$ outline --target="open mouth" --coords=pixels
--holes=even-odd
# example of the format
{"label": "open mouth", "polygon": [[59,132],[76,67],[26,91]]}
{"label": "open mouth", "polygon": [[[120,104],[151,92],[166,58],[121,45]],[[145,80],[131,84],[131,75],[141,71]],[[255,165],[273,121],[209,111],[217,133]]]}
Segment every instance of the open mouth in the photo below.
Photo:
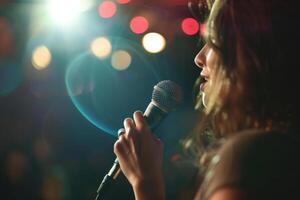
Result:
{"label": "open mouth", "polygon": [[203,76],[200,76],[200,91],[203,92],[204,92],[206,86],[208,82],[208,78]]}
{"label": "open mouth", "polygon": [[200,86],[200,91],[203,92],[204,92],[205,88],[207,83],[205,82],[206,83],[201,83]]}

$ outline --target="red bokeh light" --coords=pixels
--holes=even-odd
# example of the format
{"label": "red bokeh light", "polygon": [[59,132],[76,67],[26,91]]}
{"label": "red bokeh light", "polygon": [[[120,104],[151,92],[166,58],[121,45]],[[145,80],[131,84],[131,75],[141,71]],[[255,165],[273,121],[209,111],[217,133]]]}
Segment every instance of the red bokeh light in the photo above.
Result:
{"label": "red bokeh light", "polygon": [[99,10],[98,8],[99,14],[100,16],[104,18],[111,18],[116,12],[117,8],[115,3],[111,1],[106,1],[102,2],[99,6]]}
{"label": "red bokeh light", "polygon": [[206,24],[200,24],[200,29],[201,35],[205,35],[206,31]]}
{"label": "red bokeh light", "polygon": [[147,31],[147,30],[149,26],[149,24],[146,18],[141,16],[136,16],[138,17],[134,17],[130,22],[130,27],[133,32],[137,34],[141,34]]}
{"label": "red bokeh light", "polygon": [[199,28],[199,24],[195,19],[191,18],[187,18],[182,21],[181,27],[184,33],[188,35],[196,35],[194,34],[198,33],[200,26]]}
{"label": "red bokeh light", "polygon": [[118,0],[116,1],[120,4],[126,4],[130,2],[130,0]]}
{"label": "red bokeh light", "polygon": [[12,53],[13,49],[13,39],[12,35],[11,26],[8,21],[4,17],[0,17],[0,59],[1,61],[1,57],[9,56]]}
{"label": "red bokeh light", "polygon": [[176,154],[171,155],[170,160],[172,162],[176,162],[180,160],[181,158],[181,156],[180,155],[176,153]]}

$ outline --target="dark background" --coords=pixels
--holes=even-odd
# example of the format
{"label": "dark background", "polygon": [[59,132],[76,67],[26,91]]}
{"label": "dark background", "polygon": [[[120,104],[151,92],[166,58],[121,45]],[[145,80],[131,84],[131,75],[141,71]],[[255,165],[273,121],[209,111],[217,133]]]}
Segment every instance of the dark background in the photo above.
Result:
{"label": "dark background", "polygon": [[[111,21],[101,19],[97,14],[98,0],[91,9],[82,14],[79,26],[71,32],[67,27],[58,27],[51,23],[43,20],[44,12],[38,10],[46,1],[12,0],[0,0],[0,195],[0,199],[45,199],[49,200],[68,199],[94,199],[96,190],[102,179],[110,168],[115,157],[113,153],[113,145],[116,139],[113,134],[109,134],[93,124],[82,114],[82,110],[72,103],[66,87],[66,72],[73,59],[87,51],[90,38],[97,36],[105,26],[105,34],[115,37],[125,38],[139,45],[142,36],[131,32],[128,26],[130,18],[145,11],[156,17],[151,21],[152,25],[148,31],[160,32],[167,40],[166,49],[161,53],[152,55],[137,47],[145,59],[155,72],[155,80],[150,78],[143,81],[136,82],[145,71],[138,72],[134,70],[140,64],[135,62],[125,78],[119,73],[114,80],[108,78],[101,90],[104,94],[110,91],[113,98],[106,106],[105,116],[101,112],[96,113],[96,121],[105,121],[107,115],[113,118],[112,131],[122,125],[122,120],[126,117],[131,117],[134,110],[144,110],[150,101],[152,88],[158,81],[167,79],[174,80],[182,86],[185,96],[183,104],[163,122],[156,132],[165,144],[164,171],[166,181],[167,199],[189,199],[192,192],[190,186],[196,178],[196,169],[189,158],[183,153],[181,140],[191,133],[197,113],[193,109],[192,96],[193,85],[199,73],[199,69],[194,66],[193,59],[199,49],[198,42],[198,35],[188,36],[181,31],[180,24],[181,20],[191,16],[187,6],[188,2],[183,0],[169,1],[132,0],[128,5],[119,5],[117,14]],[[52,61],[47,69],[39,71],[34,68],[31,63],[31,56],[33,48],[42,43],[48,44],[52,54]],[[131,188],[124,177],[120,177],[107,199],[133,199]],[[117,92],[112,85],[124,85]],[[101,79],[102,73],[93,77]],[[107,98],[106,94],[97,98]],[[97,60],[95,65],[102,65]],[[39,25],[33,22],[39,20]]]}

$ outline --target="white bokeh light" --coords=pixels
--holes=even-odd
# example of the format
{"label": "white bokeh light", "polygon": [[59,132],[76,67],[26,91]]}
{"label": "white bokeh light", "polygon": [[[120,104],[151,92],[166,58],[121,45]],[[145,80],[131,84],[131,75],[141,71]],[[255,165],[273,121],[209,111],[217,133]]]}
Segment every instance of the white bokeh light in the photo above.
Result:
{"label": "white bokeh light", "polygon": [[105,37],[99,37],[94,40],[91,45],[91,50],[93,54],[97,57],[101,59],[105,58],[111,53],[112,47],[112,46],[109,40]]}
{"label": "white bokeh light", "polygon": [[153,32],[146,34],[143,38],[142,43],[145,50],[151,53],[158,53],[162,51],[165,47],[166,45],[166,41],[164,37],[160,34],[158,33]]}
{"label": "white bokeh light", "polygon": [[124,70],[128,68],[131,63],[132,59],[131,55],[126,51],[122,50],[117,50],[119,51],[114,52],[112,56],[111,63],[112,66],[117,70]]}
{"label": "white bokeh light", "polygon": [[44,69],[48,67],[51,61],[52,56],[49,50],[46,46],[39,46],[33,51],[32,58],[32,63],[34,67],[38,70],[40,70]]}

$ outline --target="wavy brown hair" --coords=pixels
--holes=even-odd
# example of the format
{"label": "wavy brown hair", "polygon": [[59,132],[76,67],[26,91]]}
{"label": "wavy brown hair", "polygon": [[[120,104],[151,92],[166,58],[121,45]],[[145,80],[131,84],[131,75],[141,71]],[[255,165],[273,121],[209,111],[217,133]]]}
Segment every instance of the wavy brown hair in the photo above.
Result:
{"label": "wavy brown hair", "polygon": [[270,131],[274,129],[286,130],[299,127],[300,122],[299,103],[299,96],[300,87],[298,75],[300,38],[297,29],[300,21],[294,0],[215,0],[209,14],[206,24],[207,30],[205,35],[207,44],[216,50],[219,56],[213,79],[213,84],[208,95],[208,104],[196,130],[197,134],[196,141],[199,148],[204,150],[199,141],[204,144],[203,133],[207,133],[207,129],[211,130],[217,138],[227,136],[244,129],[255,128]]}

